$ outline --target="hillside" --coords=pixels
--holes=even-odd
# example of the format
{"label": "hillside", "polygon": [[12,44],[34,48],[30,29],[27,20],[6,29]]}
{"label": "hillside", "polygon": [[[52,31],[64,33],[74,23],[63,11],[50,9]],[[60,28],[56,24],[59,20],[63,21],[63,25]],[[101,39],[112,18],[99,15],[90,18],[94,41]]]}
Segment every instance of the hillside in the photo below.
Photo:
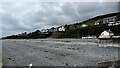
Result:
{"label": "hillside", "polygon": [[[112,13],[104,15],[97,16],[89,19],[85,21],[81,22],[78,23],[78,22],[71,25],[68,26],[70,26],[68,30],[69,31],[67,31],[63,34],[58,37],[60,37],[64,38],[62,37],[67,38],[80,38],[84,36],[97,36],[98,37],[101,33],[102,32],[105,30],[109,30],[109,29],[115,33],[115,35],[120,35],[120,22],[119,25],[108,26],[108,23],[102,24],[96,26],[95,23],[97,20],[111,17],[116,16],[116,22],[113,24],[116,24],[118,20],[119,22],[120,20],[120,12],[116,13]],[[87,25],[87,27],[81,27],[82,23],[83,24]]]}
{"label": "hillside", "polygon": [[109,17],[116,16],[117,16],[117,22],[119,20],[120,22],[120,12],[116,12],[118,13],[111,13],[103,15],[96,16],[87,20],[86,20],[82,22],[71,24],[72,25],[81,25],[81,23],[91,26],[94,26],[96,20]]}
{"label": "hillside", "polygon": [[[35,31],[30,33],[22,33],[18,35],[14,35],[5,37],[2,39],[22,39],[20,38],[24,39],[22,38],[26,39],[30,39],[33,38],[31,39],[42,38],[80,38],[84,36],[99,36],[101,32],[105,31],[103,30],[107,30],[109,29],[115,33],[115,35],[120,35],[120,12],[116,13],[112,13],[104,15],[97,16],[89,19],[82,22],[79,22],[72,24],[67,25],[67,23],[64,27],[66,28],[66,31],[62,32],[51,32],[43,33],[38,30]],[[111,26],[108,25],[112,23],[110,22],[111,23],[106,23],[109,18],[114,18],[115,16],[115,22],[113,22]],[[100,19],[99,25],[95,25],[96,21],[99,21]],[[86,25],[88,26],[83,27],[83,24]],[[105,24],[104,22],[105,20]],[[119,24],[116,24],[117,23]]]}

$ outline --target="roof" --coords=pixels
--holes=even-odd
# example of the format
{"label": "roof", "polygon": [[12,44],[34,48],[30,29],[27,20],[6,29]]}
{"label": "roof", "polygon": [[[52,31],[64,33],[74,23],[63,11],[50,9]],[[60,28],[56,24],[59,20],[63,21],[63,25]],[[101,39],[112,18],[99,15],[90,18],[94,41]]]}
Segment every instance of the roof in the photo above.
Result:
{"label": "roof", "polygon": [[104,30],[110,33],[113,33],[110,29],[108,30]]}

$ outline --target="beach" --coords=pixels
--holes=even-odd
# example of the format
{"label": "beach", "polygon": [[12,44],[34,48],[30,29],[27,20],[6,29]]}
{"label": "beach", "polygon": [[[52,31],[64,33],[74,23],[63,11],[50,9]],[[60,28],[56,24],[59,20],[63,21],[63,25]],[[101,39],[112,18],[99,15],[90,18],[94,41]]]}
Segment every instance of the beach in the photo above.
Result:
{"label": "beach", "polygon": [[119,56],[118,58],[119,48],[117,47],[99,47],[98,40],[99,39],[4,39],[6,40],[1,40],[2,42],[2,65],[5,66],[29,66],[27,65],[32,64],[34,66],[97,66],[97,63],[105,61],[113,61],[118,60]]}

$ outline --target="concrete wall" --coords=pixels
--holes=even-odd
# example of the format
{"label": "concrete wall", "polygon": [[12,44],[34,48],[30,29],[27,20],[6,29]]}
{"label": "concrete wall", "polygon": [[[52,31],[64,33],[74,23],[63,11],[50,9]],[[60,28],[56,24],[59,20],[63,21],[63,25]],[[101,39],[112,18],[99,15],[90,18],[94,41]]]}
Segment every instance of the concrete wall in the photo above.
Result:
{"label": "concrete wall", "polygon": [[120,47],[120,39],[104,39],[106,40],[101,40],[97,41],[99,42],[99,47],[109,47],[107,46],[116,47]]}

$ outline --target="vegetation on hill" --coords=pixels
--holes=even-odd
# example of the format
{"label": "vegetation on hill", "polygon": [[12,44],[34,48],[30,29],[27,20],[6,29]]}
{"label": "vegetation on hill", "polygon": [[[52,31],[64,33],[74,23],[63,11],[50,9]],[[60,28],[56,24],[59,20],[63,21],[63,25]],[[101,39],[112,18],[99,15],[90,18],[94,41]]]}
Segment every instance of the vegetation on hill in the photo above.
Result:
{"label": "vegetation on hill", "polygon": [[45,38],[49,37],[52,33],[44,34],[42,33],[38,30],[35,31],[27,34],[27,32],[22,33],[17,35],[14,35],[1,38],[3,39],[34,39],[41,38]]}
{"label": "vegetation on hill", "polygon": [[[117,16],[117,20],[120,21],[120,13],[110,13],[112,14],[103,15],[92,18],[87,20],[80,23],[77,23],[79,22],[69,25],[65,24],[67,25],[63,26],[67,29],[66,30],[65,32],[60,32],[54,33],[50,32],[46,33],[43,33],[38,30],[35,31],[30,33],[25,32],[17,35],[8,36],[1,39],[30,39],[45,38],[80,38],[84,36],[96,36],[98,37],[101,33],[102,32],[105,30],[111,29],[110,30],[114,33],[116,34],[114,35],[120,35],[120,25],[116,25],[112,26],[104,25],[95,26],[95,21],[99,19],[104,18],[111,16]],[[82,24],[89,25],[86,27],[82,27],[81,28]]]}
{"label": "vegetation on hill", "polygon": [[104,25],[102,26],[90,26],[82,28],[76,29],[72,29],[68,31],[67,31],[59,36],[59,38],[80,38],[86,36],[97,36],[97,37],[105,30],[109,30],[109,29],[114,33],[116,34],[114,35],[120,35],[120,25],[114,26],[108,26]]}

